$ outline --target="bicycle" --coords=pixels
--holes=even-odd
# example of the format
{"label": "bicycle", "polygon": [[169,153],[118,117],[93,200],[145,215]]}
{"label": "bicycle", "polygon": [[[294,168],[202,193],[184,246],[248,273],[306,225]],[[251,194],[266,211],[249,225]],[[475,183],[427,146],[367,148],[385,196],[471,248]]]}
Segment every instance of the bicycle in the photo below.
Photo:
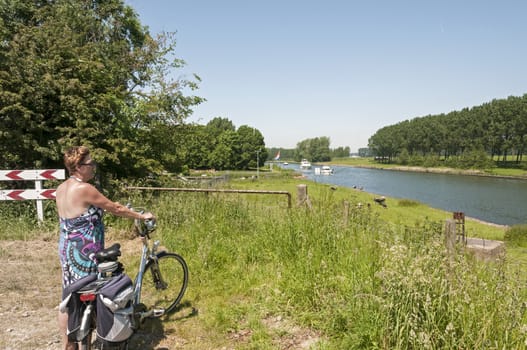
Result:
{"label": "bicycle", "polygon": [[[133,308],[133,317],[131,321],[132,332],[138,329],[145,319],[161,317],[174,311],[183,297],[188,283],[188,267],[184,259],[179,254],[163,250],[158,251],[160,241],[153,241],[149,247],[150,235],[156,228],[156,220],[147,220],[143,221],[135,219],[134,224],[143,242],[138,272],[133,283],[133,289],[126,305]],[[83,310],[79,328],[75,336],[80,342],[80,350],[91,350],[92,334],[96,327],[96,319],[97,315],[96,304],[97,297],[102,289],[112,278],[123,274],[123,266],[117,259],[121,255],[120,244],[116,243],[110,247],[99,252],[95,256],[98,263],[98,271],[97,277],[91,276],[89,283],[72,293],[77,293]],[[115,345],[108,345],[102,348],[121,349],[128,349],[129,336],[127,340]]]}

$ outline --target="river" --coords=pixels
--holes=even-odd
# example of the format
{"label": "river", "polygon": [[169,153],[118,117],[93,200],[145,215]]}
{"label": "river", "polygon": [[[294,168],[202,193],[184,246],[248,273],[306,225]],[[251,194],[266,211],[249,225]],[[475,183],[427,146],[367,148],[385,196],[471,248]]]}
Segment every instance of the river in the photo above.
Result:
{"label": "river", "polygon": [[[523,224],[527,223],[527,180],[474,176],[439,174],[363,168],[347,166],[331,166],[334,170],[334,175],[315,175],[314,168],[319,167],[315,165],[311,170],[301,172],[309,179],[316,182],[330,184],[352,188],[356,187],[370,193],[398,198],[412,199],[436,208],[451,212],[460,211],[471,217],[496,224],[505,225]],[[300,171],[298,164],[280,165],[280,166]]]}

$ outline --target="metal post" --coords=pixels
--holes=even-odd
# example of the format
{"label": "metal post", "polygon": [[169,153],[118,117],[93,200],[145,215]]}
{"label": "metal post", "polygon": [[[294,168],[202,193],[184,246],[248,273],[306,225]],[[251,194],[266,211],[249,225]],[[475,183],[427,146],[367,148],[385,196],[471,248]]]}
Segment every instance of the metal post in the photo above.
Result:
{"label": "metal post", "polygon": [[[43,204],[41,199],[37,199],[36,201],[37,211],[37,215],[39,223],[43,222],[44,217],[43,210]],[[41,191],[42,189],[42,180],[36,180],[35,183],[35,188],[37,191]]]}
{"label": "metal post", "polygon": [[257,179],[259,179],[259,154],[261,150],[259,149],[256,151],[257,155]]}
{"label": "metal post", "polygon": [[288,201],[288,208],[291,208],[292,203],[291,194],[286,191],[277,191],[255,190],[245,190],[223,189],[185,188],[177,188],[155,187],[126,187],[127,190],[153,190],[166,191],[189,192],[193,192],[216,193],[236,193],[259,194],[280,194],[287,195]]}

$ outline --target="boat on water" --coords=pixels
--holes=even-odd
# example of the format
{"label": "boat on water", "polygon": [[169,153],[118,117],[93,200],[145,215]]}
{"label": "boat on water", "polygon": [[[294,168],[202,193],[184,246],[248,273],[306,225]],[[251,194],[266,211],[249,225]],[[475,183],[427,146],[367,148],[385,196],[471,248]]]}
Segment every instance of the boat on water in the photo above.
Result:
{"label": "boat on water", "polygon": [[325,165],[321,167],[316,167],[315,170],[315,175],[332,175],[334,170],[329,166]]}
{"label": "boat on water", "polygon": [[290,163],[287,162],[283,162],[283,165],[286,166]]}
{"label": "boat on water", "polygon": [[300,165],[300,169],[304,170],[311,169],[311,163],[306,159],[302,159]]}
{"label": "boat on water", "polygon": [[329,166],[326,165],[321,167],[320,172],[321,175],[332,175],[334,171],[334,170]]}

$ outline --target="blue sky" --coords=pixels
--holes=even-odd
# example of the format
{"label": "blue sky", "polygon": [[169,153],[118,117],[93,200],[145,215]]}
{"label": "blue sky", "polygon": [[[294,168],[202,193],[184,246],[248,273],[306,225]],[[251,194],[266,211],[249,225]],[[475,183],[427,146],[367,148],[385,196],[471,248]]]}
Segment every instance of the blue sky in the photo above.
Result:
{"label": "blue sky", "polygon": [[206,98],[206,102],[196,108],[190,120],[204,124],[218,116],[230,119],[236,127],[247,125],[257,128],[263,134],[267,147],[293,148],[304,139],[325,136],[330,138],[332,148],[349,146],[352,152],[367,146],[368,138],[382,127],[415,117],[444,113],[511,96],[521,96],[527,92],[527,1],[519,0],[439,0],[433,1],[361,0],[327,0],[323,1],[277,0],[254,1],[248,0],[125,0],[139,15],[142,24],[148,26],[153,34],[162,31],[176,32],[176,56],[186,61],[187,65],[177,72],[178,76],[190,78],[194,72],[201,77],[200,89],[193,94]]}

